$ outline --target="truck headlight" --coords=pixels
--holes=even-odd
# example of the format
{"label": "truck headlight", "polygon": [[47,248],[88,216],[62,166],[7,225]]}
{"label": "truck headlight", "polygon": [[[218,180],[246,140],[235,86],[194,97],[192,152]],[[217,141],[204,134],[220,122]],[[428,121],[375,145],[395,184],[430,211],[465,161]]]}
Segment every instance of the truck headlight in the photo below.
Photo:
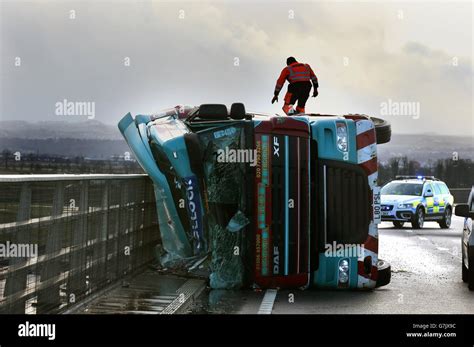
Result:
{"label": "truck headlight", "polygon": [[348,144],[347,127],[345,123],[341,122],[336,122],[336,142],[338,150],[339,150],[343,152],[347,152],[348,150]]}
{"label": "truck headlight", "polygon": [[349,262],[347,259],[343,259],[339,261],[338,272],[338,278],[339,286],[347,286],[349,281]]}
{"label": "truck headlight", "polygon": [[398,208],[403,208],[408,209],[412,208],[412,204],[410,203],[399,203],[398,206]]}

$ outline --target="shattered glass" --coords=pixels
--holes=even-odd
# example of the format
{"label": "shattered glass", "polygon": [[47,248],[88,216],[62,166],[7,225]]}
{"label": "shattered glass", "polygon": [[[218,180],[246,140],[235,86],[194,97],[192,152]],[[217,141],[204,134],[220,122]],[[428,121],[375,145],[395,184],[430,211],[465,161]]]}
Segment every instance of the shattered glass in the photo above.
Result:
{"label": "shattered glass", "polygon": [[245,226],[249,224],[249,220],[241,210],[245,210],[243,191],[244,163],[230,162],[221,162],[217,160],[218,151],[228,149],[236,150],[244,148],[244,128],[236,126],[232,126],[220,131],[215,129],[199,133],[204,152],[204,169],[207,185],[207,190],[210,213],[208,221],[209,225],[211,260],[210,287],[216,289],[240,288],[243,284],[244,278],[244,266],[242,257],[244,245],[243,235]]}
{"label": "shattered glass", "polygon": [[250,223],[249,219],[246,217],[244,213],[239,210],[232,218],[229,222],[226,229],[231,232],[237,232],[244,228],[244,227]]}
{"label": "shattered glass", "polygon": [[211,245],[212,249],[211,254],[211,263],[210,286],[214,289],[223,289],[238,288],[242,286],[243,278],[243,267],[242,260],[235,248],[239,249],[241,245],[241,238],[239,233],[232,233],[215,223],[211,231]]}

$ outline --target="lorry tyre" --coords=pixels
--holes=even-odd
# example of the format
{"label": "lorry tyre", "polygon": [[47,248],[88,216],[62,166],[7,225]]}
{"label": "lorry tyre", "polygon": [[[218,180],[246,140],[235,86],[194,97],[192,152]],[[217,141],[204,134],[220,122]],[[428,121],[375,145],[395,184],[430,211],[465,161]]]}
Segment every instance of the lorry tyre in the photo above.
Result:
{"label": "lorry tyre", "polygon": [[378,275],[376,283],[376,288],[389,284],[391,279],[391,267],[389,263],[383,260],[379,259],[377,262]]}
{"label": "lorry tyre", "polygon": [[372,121],[374,124],[376,132],[376,140],[377,144],[382,144],[387,143],[390,141],[391,137],[391,126],[389,122],[383,119],[374,117],[369,117]]}

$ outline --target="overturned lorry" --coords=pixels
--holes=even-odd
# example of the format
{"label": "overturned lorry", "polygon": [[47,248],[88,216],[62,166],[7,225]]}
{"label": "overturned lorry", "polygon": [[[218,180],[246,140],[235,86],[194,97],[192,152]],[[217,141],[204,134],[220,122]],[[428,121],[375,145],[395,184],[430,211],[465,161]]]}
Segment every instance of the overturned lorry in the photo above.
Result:
{"label": "overturned lorry", "polygon": [[185,261],[208,258],[210,287],[215,288],[253,287],[258,288],[348,288],[371,289],[388,284],[390,280],[390,266],[378,257],[378,224],[380,220],[380,195],[377,183],[377,144],[389,142],[391,134],[390,125],[385,121],[363,115],[343,115],[299,114],[293,117],[247,112],[243,104],[234,102],[229,110],[222,104],[204,104],[197,107],[178,106],[153,115],[126,115],[119,123],[119,128],[141,166],[154,182],[158,219],[164,253],[161,257],[161,263],[168,267]]}

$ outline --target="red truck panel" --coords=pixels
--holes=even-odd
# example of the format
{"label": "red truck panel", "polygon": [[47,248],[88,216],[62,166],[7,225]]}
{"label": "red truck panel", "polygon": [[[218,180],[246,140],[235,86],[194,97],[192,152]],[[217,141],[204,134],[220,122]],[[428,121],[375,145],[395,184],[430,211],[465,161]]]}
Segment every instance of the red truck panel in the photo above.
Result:
{"label": "red truck panel", "polygon": [[310,201],[309,176],[310,163],[309,158],[310,150],[309,127],[307,123],[295,119],[287,118],[276,118],[261,122],[255,129],[255,145],[257,149],[257,162],[255,182],[255,209],[256,213],[254,247],[255,252],[254,265],[254,283],[260,287],[267,288],[303,287],[309,285],[309,256],[310,229],[309,220]]}

